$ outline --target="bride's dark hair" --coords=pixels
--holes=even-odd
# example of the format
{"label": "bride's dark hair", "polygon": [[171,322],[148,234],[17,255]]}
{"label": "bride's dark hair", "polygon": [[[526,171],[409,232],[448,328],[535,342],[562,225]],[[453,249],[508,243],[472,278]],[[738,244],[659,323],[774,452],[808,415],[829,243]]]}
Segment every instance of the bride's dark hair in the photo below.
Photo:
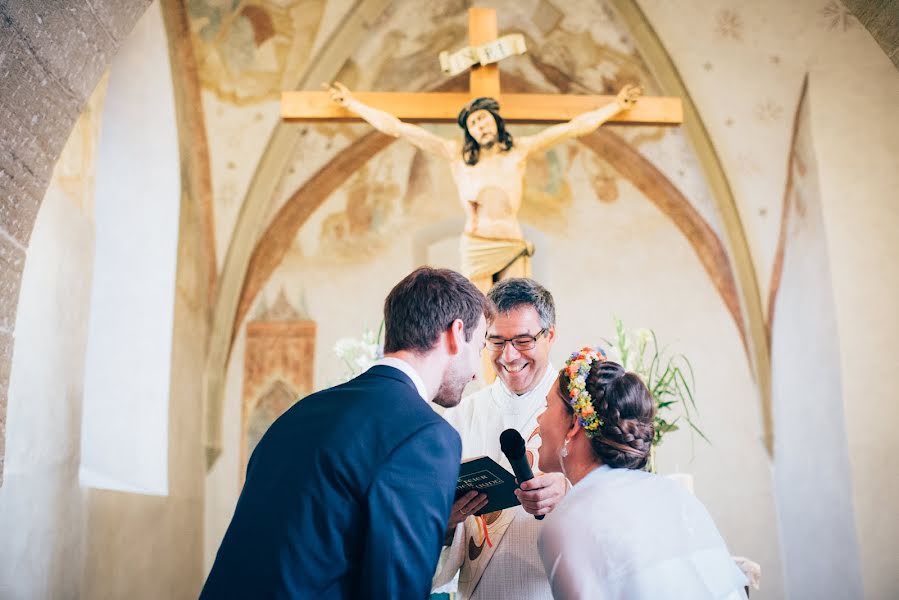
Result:
{"label": "bride's dark hair", "polygon": [[[654,433],[654,402],[648,389],[639,376],[632,372],[626,372],[620,364],[610,361],[596,361],[591,364],[591,368],[586,380],[586,390],[590,395],[594,409],[603,423],[590,440],[594,454],[612,468],[642,469],[647,462]],[[570,381],[564,368],[559,374],[559,388],[566,410],[571,414],[575,413],[564,397]]]}

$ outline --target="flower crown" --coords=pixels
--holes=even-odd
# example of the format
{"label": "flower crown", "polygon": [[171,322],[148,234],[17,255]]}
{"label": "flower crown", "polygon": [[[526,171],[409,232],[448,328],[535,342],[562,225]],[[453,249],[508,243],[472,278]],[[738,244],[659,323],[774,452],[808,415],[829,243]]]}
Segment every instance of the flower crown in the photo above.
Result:
{"label": "flower crown", "polygon": [[603,425],[603,421],[596,413],[593,405],[591,396],[586,390],[586,381],[593,363],[597,361],[601,362],[606,360],[605,352],[600,348],[583,347],[579,352],[574,352],[566,361],[564,370],[569,380],[567,389],[568,393],[566,400],[577,415],[579,423],[584,429],[587,436],[591,438],[595,436],[599,428]]}

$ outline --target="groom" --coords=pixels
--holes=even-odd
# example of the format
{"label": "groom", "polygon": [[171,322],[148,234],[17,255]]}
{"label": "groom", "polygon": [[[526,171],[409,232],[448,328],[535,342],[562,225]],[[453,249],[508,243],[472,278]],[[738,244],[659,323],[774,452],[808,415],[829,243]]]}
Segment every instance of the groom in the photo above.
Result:
{"label": "groom", "polygon": [[261,440],[250,458],[244,487],[200,598],[427,598],[453,500],[461,453],[460,436],[425,403],[429,400],[446,407],[455,406],[479,368],[488,317],[492,317],[492,305],[464,276],[450,270],[419,268],[396,285],[385,301],[385,358],[359,377],[301,400],[274,422]]}

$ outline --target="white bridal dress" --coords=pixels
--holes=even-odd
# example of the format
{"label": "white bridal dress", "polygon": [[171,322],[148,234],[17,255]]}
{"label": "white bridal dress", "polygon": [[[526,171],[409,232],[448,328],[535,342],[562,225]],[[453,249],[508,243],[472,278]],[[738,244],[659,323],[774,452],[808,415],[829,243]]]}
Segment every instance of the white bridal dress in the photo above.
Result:
{"label": "white bridal dress", "polygon": [[551,514],[546,517],[538,542],[540,555],[556,600],[577,599],[606,600],[733,600],[744,599],[747,579],[731,558],[724,541],[703,505],[691,494],[674,481],[641,471],[611,468],[605,465],[596,469],[576,484]]}

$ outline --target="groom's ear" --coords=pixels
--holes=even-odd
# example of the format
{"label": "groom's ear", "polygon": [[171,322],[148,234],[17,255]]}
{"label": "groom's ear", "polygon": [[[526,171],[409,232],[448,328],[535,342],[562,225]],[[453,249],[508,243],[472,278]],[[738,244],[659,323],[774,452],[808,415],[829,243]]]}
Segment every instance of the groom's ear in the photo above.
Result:
{"label": "groom's ear", "polygon": [[464,322],[460,319],[455,319],[450,325],[446,332],[447,336],[447,350],[450,355],[454,355],[459,353],[464,345],[465,339]]}

